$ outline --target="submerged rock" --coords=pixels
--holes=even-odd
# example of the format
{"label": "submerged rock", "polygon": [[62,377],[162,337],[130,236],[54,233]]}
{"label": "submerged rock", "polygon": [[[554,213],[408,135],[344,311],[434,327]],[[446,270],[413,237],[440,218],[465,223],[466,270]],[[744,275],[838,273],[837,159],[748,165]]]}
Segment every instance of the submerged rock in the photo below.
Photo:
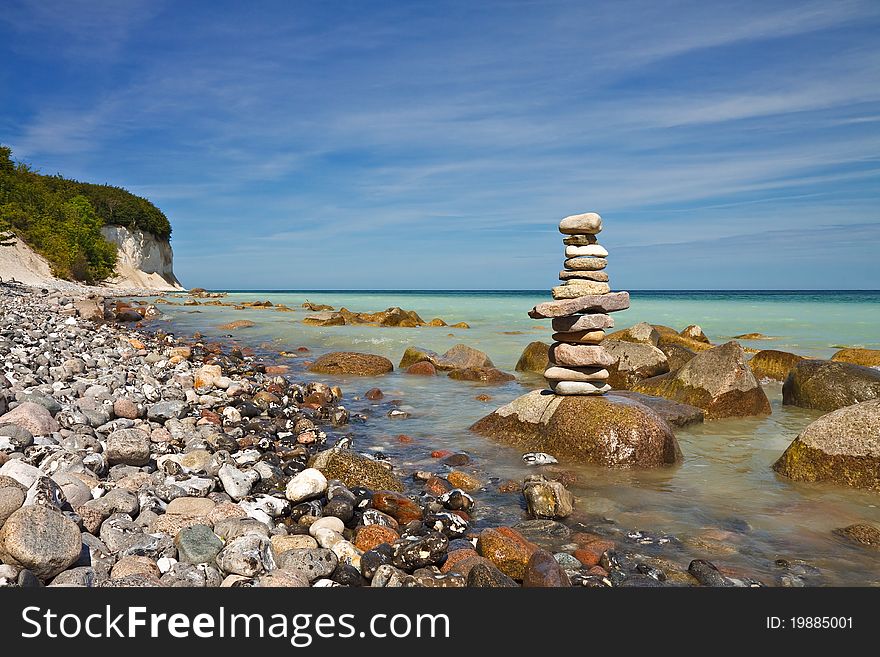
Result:
{"label": "submerged rock", "polygon": [[385,374],[393,370],[393,363],[386,358],[378,355],[353,352],[333,352],[320,357],[309,367],[309,371],[319,373],[335,375],[375,376]]}
{"label": "submerged rock", "polygon": [[470,368],[454,369],[449,373],[448,377],[454,380],[469,381],[489,383],[504,383],[515,379],[515,377],[495,368],[472,367]]}
{"label": "submerged rock", "polygon": [[876,550],[880,550],[880,529],[872,525],[861,523],[834,530],[834,534],[863,547],[867,547]]}
{"label": "submerged rock", "polygon": [[625,390],[612,390],[607,394],[629,398],[652,409],[673,427],[683,427],[704,421],[705,411],[700,408],[661,397]]}
{"label": "submerged rock", "polygon": [[880,491],[880,398],[835,410],[815,420],[795,439],[773,466],[774,470],[780,474],[795,480],[808,482],[829,481],[853,487]]}
{"label": "submerged rock", "polygon": [[729,342],[699,354],[677,371],[651,378],[635,384],[632,389],[638,392],[665,397],[680,402],[703,408],[707,419],[744,416],[769,415],[771,411],[769,400],[745,361],[745,353],[737,342]]}
{"label": "submerged rock", "polygon": [[470,426],[472,431],[529,452],[550,452],[561,461],[594,463],[611,467],[652,467],[674,463],[681,459],[681,453],[670,425],[657,413],[636,401],[618,396],[589,397],[585,396],[559,396],[540,390],[531,392],[516,399]]}
{"label": "submerged rock", "polygon": [[871,368],[848,363],[818,360],[801,360],[792,367],[783,385],[783,404],[829,411],[880,397],[880,371]]}

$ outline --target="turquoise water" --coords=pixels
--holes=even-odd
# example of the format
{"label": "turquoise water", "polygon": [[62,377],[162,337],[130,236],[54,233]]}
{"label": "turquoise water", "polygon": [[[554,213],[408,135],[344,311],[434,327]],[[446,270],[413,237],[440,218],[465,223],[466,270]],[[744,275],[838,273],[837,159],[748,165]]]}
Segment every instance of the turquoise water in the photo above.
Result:
{"label": "turquoise water", "polygon": [[[159,306],[166,315],[156,325],[183,336],[198,331],[210,338],[227,338],[251,347],[272,361],[289,365],[291,379],[318,379],[342,386],[346,407],[369,418],[346,429],[354,433],[356,450],[386,452],[403,473],[421,469],[444,471],[429,455],[435,449],[465,450],[473,459],[466,469],[487,484],[476,496],[482,511],[478,524],[514,523],[524,516],[520,496],[497,494],[495,481],[522,478],[528,472],[516,451],[471,434],[466,428],[488,412],[530,389],[544,387],[541,377],[520,374],[515,381],[496,386],[393,374],[375,378],[337,378],[307,373],[306,364],[326,351],[353,350],[385,355],[396,364],[408,345],[418,345],[441,352],[460,341],[485,351],[499,368],[511,371],[525,345],[534,340],[549,341],[549,323],[530,320],[526,311],[549,295],[539,292],[277,292],[231,292],[224,302],[266,300],[295,308],[295,312],[208,306]],[[685,568],[691,558],[710,558],[716,565],[774,584],[781,575],[776,559],[803,560],[819,570],[803,577],[806,584],[880,585],[875,553],[842,543],[830,531],[855,522],[880,523],[880,495],[825,485],[799,484],[777,477],[770,467],[793,438],[820,413],[781,405],[781,385],[774,383],[764,386],[774,409],[769,418],[715,421],[675,431],[686,460],[679,467],[647,472],[613,471],[587,466],[567,467],[579,480],[571,489],[578,497],[578,514],[616,533],[627,547],[668,557]],[[829,357],[839,345],[880,348],[880,292],[634,292],[631,309],[614,315],[619,329],[643,320],[680,329],[696,322],[715,343],[735,335],[759,331],[772,339],[742,342],[746,347],[783,349],[807,356]],[[356,311],[378,311],[394,305],[418,312],[426,321],[439,316],[449,323],[465,321],[472,328],[426,327],[406,329],[363,326],[315,327],[302,325],[304,299]],[[661,550],[627,544],[623,534],[633,529],[675,535],[682,543]],[[227,332],[216,327],[237,318],[255,321],[254,327]],[[410,419],[393,420],[386,417],[392,400],[411,413]],[[376,385],[386,394],[378,403],[363,400],[362,393]],[[303,346],[311,350],[295,359],[278,355]],[[403,432],[415,440],[403,445],[395,437]],[[489,402],[476,399],[480,394],[491,395]]]}

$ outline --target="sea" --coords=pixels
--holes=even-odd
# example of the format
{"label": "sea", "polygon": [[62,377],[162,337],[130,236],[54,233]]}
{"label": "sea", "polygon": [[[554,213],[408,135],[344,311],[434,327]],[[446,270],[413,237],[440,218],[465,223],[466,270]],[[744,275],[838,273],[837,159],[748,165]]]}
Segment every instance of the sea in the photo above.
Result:
{"label": "sea", "polygon": [[[472,459],[464,469],[485,484],[477,494],[476,527],[518,523],[526,517],[521,495],[498,492],[498,483],[536,472],[521,461],[521,452],[469,432],[470,424],[523,393],[545,386],[542,377],[518,372],[516,381],[494,385],[404,375],[401,371],[374,378],[312,375],[306,364],[329,351],[356,351],[383,355],[397,364],[408,345],[442,352],[460,342],[486,352],[497,367],[511,373],[524,347],[533,341],[551,342],[549,321],[530,320],[527,311],[549,297],[546,291],[410,291],[237,290],[229,292],[222,302],[270,301],[274,307],[236,309],[226,306],[159,305],[164,316],[152,325],[185,338],[199,332],[207,339],[230,340],[252,349],[267,362],[289,365],[289,378],[299,381],[319,380],[342,387],[344,406],[366,420],[330,432],[329,444],[350,432],[358,452],[387,455],[403,475],[422,469],[442,473],[449,469],[429,455],[435,450],[465,451]],[[622,548],[685,568],[691,559],[704,557],[729,574],[753,578],[769,585],[880,585],[877,551],[853,545],[832,532],[855,523],[880,524],[880,494],[825,484],[796,483],[779,476],[770,467],[801,430],[823,413],[782,405],[781,383],[765,381],[764,386],[773,407],[770,417],[711,421],[675,430],[684,458],[680,465],[656,470],[613,470],[587,465],[564,466],[578,481],[570,486],[577,499],[577,517],[617,539]],[[617,330],[644,321],[680,329],[697,323],[714,344],[745,334],[761,333],[761,340],[739,339],[745,348],[785,350],[809,357],[828,358],[841,347],[880,348],[880,291],[631,291],[631,309],[614,315]],[[449,324],[465,322],[470,328],[346,326],[318,327],[302,324],[304,301],[369,313],[395,306],[415,311],[426,321],[439,317]],[[243,318],[256,325],[231,331],[219,326]],[[367,401],[362,394],[375,386],[384,392],[383,400]],[[390,408],[407,410],[407,419],[388,418]],[[178,304],[185,295],[165,295],[167,300]],[[278,303],[292,308],[294,312],[278,312]],[[413,438],[411,443],[400,442],[401,433]]]}

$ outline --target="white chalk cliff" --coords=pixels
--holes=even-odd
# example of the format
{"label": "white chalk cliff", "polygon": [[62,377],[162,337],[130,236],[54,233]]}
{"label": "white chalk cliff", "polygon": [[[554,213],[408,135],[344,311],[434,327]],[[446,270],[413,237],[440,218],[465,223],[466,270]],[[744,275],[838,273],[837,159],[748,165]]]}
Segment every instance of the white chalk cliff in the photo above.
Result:
{"label": "white chalk cliff", "polygon": [[[173,272],[173,252],[169,242],[139,230],[118,226],[104,226],[102,230],[103,237],[117,246],[118,255],[115,275],[101,286],[117,290],[141,290],[162,291],[181,290],[182,286]],[[73,291],[81,285],[55,278],[47,261],[19,239],[13,246],[0,247],[0,278],[4,281],[14,280],[31,286]]]}

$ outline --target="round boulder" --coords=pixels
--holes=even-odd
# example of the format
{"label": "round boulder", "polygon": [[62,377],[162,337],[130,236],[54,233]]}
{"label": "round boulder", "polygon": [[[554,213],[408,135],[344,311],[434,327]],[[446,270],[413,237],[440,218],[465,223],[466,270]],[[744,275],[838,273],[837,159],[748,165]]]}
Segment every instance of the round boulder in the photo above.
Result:
{"label": "round boulder", "polygon": [[880,371],[867,367],[840,362],[817,360],[801,360],[792,367],[783,385],[783,404],[828,411],[833,410],[880,397]]}
{"label": "round boulder", "polygon": [[544,372],[549,365],[549,361],[548,352],[550,345],[540,341],[536,341],[528,344],[523,351],[515,367],[515,371],[521,371],[534,372],[540,374]]}
{"label": "round boulder", "polygon": [[29,569],[42,580],[49,580],[72,565],[79,558],[82,548],[82,541],[79,529],[75,523],[57,510],[43,505],[33,505],[19,508],[6,521],[0,530],[0,562]]}
{"label": "round boulder", "polygon": [[880,490],[880,398],[838,409],[819,418],[807,426],[801,434],[793,441],[773,467],[776,472],[791,479],[810,482],[827,481],[861,489]]}
{"label": "round boulder", "polygon": [[675,463],[681,459],[681,453],[672,430],[667,422],[655,412],[637,401],[618,396],[558,396],[542,389],[519,397],[469,427],[472,431],[525,451],[548,452],[561,461],[593,463],[609,467],[653,467]]}
{"label": "round boulder", "polygon": [[770,415],[771,409],[769,400],[745,360],[745,354],[740,344],[732,341],[699,353],[678,371],[646,379],[633,385],[632,390],[646,394],[660,396],[704,409],[707,419],[730,417]]}
{"label": "round boulder", "polygon": [[393,363],[386,358],[378,355],[353,352],[333,352],[320,357],[309,367],[309,371],[325,374],[340,375],[375,376],[385,374],[393,370]]}
{"label": "round boulder", "polygon": [[842,362],[871,367],[876,367],[880,366],[880,350],[875,349],[849,348],[845,348],[836,352],[831,358],[832,361]]}

